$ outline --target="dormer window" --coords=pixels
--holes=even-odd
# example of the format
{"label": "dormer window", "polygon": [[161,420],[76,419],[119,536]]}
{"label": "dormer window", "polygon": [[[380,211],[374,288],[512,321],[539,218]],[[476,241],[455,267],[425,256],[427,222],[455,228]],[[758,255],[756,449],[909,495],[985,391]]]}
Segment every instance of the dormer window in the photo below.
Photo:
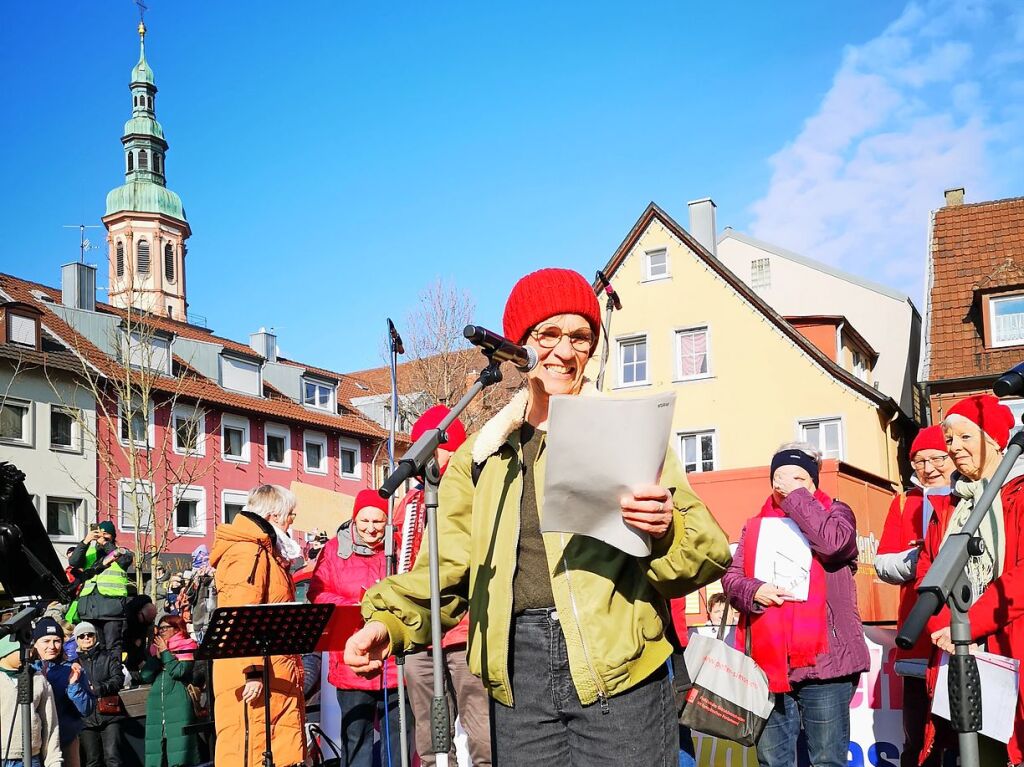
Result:
{"label": "dormer window", "polygon": [[303,378],[303,404],[309,407],[330,411],[334,411],[335,393],[335,386],[326,382],[313,379]]}
{"label": "dormer window", "polygon": [[221,384],[224,388],[257,396],[261,395],[260,367],[258,363],[238,357],[222,354],[220,358]]}
{"label": "dormer window", "polygon": [[1015,293],[988,297],[987,301],[988,305],[986,315],[989,345],[996,348],[1019,345],[1024,345],[1024,293]]}
{"label": "dormer window", "polygon": [[135,369],[153,372],[164,375],[169,375],[171,370],[171,339],[155,334],[150,329],[122,334],[122,342],[121,359],[128,362],[129,366]]}
{"label": "dormer window", "polygon": [[7,343],[16,344],[41,351],[40,338],[40,323],[41,311],[30,305],[17,302],[10,302],[4,307],[3,316],[3,340]]}

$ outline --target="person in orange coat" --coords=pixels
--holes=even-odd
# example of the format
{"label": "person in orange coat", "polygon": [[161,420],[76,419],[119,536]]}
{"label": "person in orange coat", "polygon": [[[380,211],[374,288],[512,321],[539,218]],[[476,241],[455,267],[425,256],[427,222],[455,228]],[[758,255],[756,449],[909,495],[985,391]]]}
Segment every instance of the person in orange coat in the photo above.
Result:
{"label": "person in orange coat", "polygon": [[[290,491],[276,485],[262,485],[250,491],[246,507],[232,522],[217,527],[210,562],[214,568],[219,607],[295,602],[295,591],[290,571],[291,561],[301,556],[301,547],[286,534],[295,516],[296,499]],[[215,767],[258,767],[262,762],[265,741],[262,660],[257,658],[215,660],[213,677],[214,709],[217,732]],[[271,730],[274,762],[277,767],[288,767],[305,762],[303,675],[300,655],[288,655],[271,658],[270,700]]]}
{"label": "person in orange coat", "polygon": [[[921,430],[911,444],[910,457],[914,471],[913,482],[917,487],[895,496],[887,516],[875,560],[876,573],[884,582],[900,586],[898,613],[898,626],[902,626],[917,599],[917,588],[927,569],[918,565],[926,533],[932,523],[943,532],[952,509],[949,481],[955,466],[947,454],[945,438],[941,426],[935,425]],[[924,671],[932,652],[932,644],[927,633],[923,631],[915,646],[908,650],[896,649],[896,670],[903,678],[903,702],[902,713],[905,738],[900,760],[901,767],[916,767],[924,745],[925,727],[930,706],[930,700],[924,677]],[[935,751],[922,763],[928,767],[937,767],[941,762],[941,753]]]}

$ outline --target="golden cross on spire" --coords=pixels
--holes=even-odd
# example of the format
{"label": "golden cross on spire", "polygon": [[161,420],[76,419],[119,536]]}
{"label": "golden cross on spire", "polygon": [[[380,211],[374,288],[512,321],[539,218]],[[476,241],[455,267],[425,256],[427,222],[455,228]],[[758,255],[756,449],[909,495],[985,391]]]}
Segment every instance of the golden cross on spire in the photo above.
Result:
{"label": "golden cross on spire", "polygon": [[144,14],[148,9],[143,0],[134,0],[139,9],[140,21],[138,27],[138,32],[140,36],[140,41],[144,42],[144,38],[146,33],[146,28],[144,22]]}

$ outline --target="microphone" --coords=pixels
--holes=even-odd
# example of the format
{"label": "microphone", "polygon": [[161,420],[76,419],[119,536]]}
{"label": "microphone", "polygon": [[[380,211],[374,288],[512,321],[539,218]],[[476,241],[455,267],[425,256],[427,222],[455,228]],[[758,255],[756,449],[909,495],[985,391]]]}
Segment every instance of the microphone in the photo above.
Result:
{"label": "microphone", "polygon": [[617,293],[613,288],[607,277],[602,270],[597,270],[596,277],[606,293],[612,301],[615,310],[622,310],[622,305],[620,299]]}
{"label": "microphone", "polygon": [[464,329],[464,336],[473,344],[488,352],[492,359],[502,362],[506,361],[510,362],[519,370],[525,373],[535,368],[539,361],[536,351],[529,347],[515,344],[503,336],[479,326],[467,325]]}
{"label": "microphone", "polygon": [[1017,396],[1024,394],[1024,361],[1005,373],[994,382],[992,389],[996,396],[1000,397]]}
{"label": "microphone", "polygon": [[394,324],[389,317],[387,321],[391,340],[394,348],[397,354],[404,354],[404,347],[403,342]]}

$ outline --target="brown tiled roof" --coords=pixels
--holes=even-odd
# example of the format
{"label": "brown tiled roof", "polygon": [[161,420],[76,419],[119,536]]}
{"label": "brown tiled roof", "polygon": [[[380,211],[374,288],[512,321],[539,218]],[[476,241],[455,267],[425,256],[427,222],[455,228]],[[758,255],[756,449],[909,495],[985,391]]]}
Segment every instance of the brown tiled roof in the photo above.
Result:
{"label": "brown tiled roof", "polygon": [[[369,389],[356,396],[369,396],[390,393],[391,389],[390,366],[383,366],[349,373],[350,377],[363,383]],[[422,377],[417,369],[423,364],[423,360],[411,360],[399,364],[396,371],[399,394],[409,394],[416,393]],[[466,370],[479,372],[487,362],[478,348],[467,348],[453,353],[461,357],[460,362],[465,363]],[[516,391],[522,384],[524,375],[509,364],[504,364],[501,369],[503,380],[498,386],[502,389]]]}
{"label": "brown tiled roof", "polygon": [[11,343],[0,343],[0,358],[10,360],[27,368],[49,368],[79,374],[82,370],[81,362],[73,354],[63,351],[47,351],[41,352],[31,348]]}
{"label": "brown tiled roof", "polygon": [[995,349],[986,349],[980,292],[1024,285],[1024,198],[1010,199],[940,208],[933,213],[931,251],[930,255],[931,289],[928,299],[928,337],[926,377],[929,382],[996,375],[1019,362],[1024,355],[1024,348],[1019,346]]}
{"label": "brown tiled roof", "polygon": [[[387,433],[370,419],[353,412],[337,414],[307,408],[282,395],[261,398],[224,389],[217,383],[188,368],[185,375],[179,377],[163,376],[154,381],[154,389],[183,398],[219,405],[227,409],[364,436],[383,439]],[[28,303],[45,311],[41,322],[104,376],[115,375],[119,365],[71,327],[57,313],[53,312],[49,303],[38,299],[33,291],[49,296],[56,304],[60,302],[60,290],[0,273],[0,289],[14,300]],[[250,347],[215,335],[203,328],[145,314],[144,321],[156,328],[191,339],[221,344],[226,348],[250,356],[257,356]],[[126,311],[97,301],[97,312],[125,317]],[[185,365],[181,359],[174,358],[179,365]],[[82,365],[75,357],[79,371]]]}

